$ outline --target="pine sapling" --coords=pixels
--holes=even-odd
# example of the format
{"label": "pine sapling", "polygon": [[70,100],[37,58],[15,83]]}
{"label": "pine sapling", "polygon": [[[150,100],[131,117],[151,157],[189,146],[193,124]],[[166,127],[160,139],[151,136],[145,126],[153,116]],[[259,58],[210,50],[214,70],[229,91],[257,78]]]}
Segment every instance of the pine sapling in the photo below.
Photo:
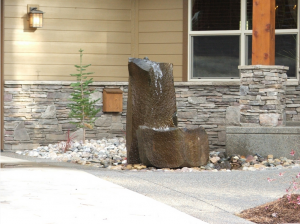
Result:
{"label": "pine sapling", "polygon": [[73,93],[71,93],[72,98],[69,100],[74,101],[68,105],[70,109],[69,117],[77,120],[77,122],[70,122],[76,124],[77,128],[83,128],[83,140],[85,143],[85,132],[86,128],[93,129],[93,124],[96,118],[95,119],[96,114],[100,112],[102,108],[98,109],[95,107],[95,103],[101,99],[94,100],[90,100],[90,95],[95,91],[89,90],[89,84],[93,83],[93,78],[87,79],[87,76],[93,74],[93,72],[85,72],[86,70],[92,64],[84,65],[82,63],[83,50],[80,48],[80,64],[75,66],[79,73],[75,74],[71,74],[71,76],[75,76],[77,78],[77,82],[70,85],[73,87]]}

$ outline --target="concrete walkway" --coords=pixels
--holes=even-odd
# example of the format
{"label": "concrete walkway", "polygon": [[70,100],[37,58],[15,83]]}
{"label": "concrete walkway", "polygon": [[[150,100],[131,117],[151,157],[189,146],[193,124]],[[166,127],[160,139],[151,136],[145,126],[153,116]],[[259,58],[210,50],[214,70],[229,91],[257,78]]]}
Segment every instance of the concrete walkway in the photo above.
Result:
{"label": "concrete walkway", "polygon": [[[238,224],[254,224],[235,215],[245,209],[257,206],[277,199],[283,195],[292,177],[300,172],[300,167],[280,170],[216,172],[193,172],[189,173],[175,172],[146,172],[120,171],[83,166],[76,164],[59,162],[31,157],[26,157],[6,152],[1,155],[2,166],[1,173],[0,198],[1,224],[19,223],[17,221],[42,224],[71,223],[112,223],[129,222],[133,224],[138,223],[181,223]],[[277,179],[269,184],[267,178]],[[279,177],[279,172],[284,172],[284,177]]]}
{"label": "concrete walkway", "polygon": [[206,224],[202,221],[155,200],[94,176],[86,172],[74,169],[46,166],[34,166],[35,164],[29,161],[1,156],[1,163],[0,208],[0,224],[7,224],[25,223],[36,224],[64,224],[69,223],[73,224],[94,223],[134,223],[175,223]]}

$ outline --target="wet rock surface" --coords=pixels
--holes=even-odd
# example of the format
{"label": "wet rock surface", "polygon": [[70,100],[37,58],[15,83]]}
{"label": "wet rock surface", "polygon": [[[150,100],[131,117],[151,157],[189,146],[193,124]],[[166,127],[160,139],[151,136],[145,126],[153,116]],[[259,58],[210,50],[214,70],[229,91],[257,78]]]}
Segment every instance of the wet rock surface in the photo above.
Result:
{"label": "wet rock surface", "polygon": [[116,138],[108,139],[104,138],[100,140],[86,140],[85,143],[76,141],[71,143],[71,147],[64,152],[66,143],[64,141],[57,144],[51,144],[47,146],[38,147],[32,150],[18,151],[15,153],[22,155],[39,158],[50,159],[57,161],[64,162],[75,163],[87,166],[117,170],[122,170],[146,172],[204,172],[212,172],[225,171],[229,172],[233,170],[244,171],[278,170],[296,167],[300,167],[300,160],[298,159],[292,160],[285,157],[274,158],[271,154],[266,157],[262,157],[258,155],[228,155],[224,152],[213,151],[209,153],[209,160],[207,164],[201,166],[176,168],[159,168],[151,166],[146,166],[142,164],[127,164],[127,158],[126,143],[124,138]]}
{"label": "wet rock surface", "polygon": [[185,148],[184,139],[184,135],[182,131],[177,128],[155,129],[150,128],[143,126],[138,129],[138,145],[140,157],[142,163],[148,166],[153,166],[161,168],[173,168],[180,167],[184,162],[184,153],[183,149]]}
{"label": "wet rock surface", "polygon": [[159,63],[153,62],[146,58],[145,59],[131,58],[128,65],[129,71],[128,99],[127,104],[126,127],[126,137],[128,153],[128,162],[132,164],[139,163],[141,162],[139,154],[137,136],[136,132],[140,126],[146,126],[152,128],[158,128],[173,127],[177,126],[177,112],[175,90],[173,78],[173,65],[169,63]]}
{"label": "wet rock surface", "polygon": [[170,128],[160,129],[155,129],[149,128],[145,126],[140,126],[137,132],[139,151],[141,162],[146,165],[161,168],[193,167],[204,165],[208,162],[209,149],[208,140],[208,136],[203,128],[189,129]]}
{"label": "wet rock surface", "polygon": [[[177,128],[177,116],[176,97],[173,76],[173,65],[168,63],[159,63],[151,61],[147,58],[142,59],[134,58],[129,58],[129,72],[128,103],[127,108],[126,134],[128,163],[133,164],[138,163],[142,163],[147,166],[152,166],[160,168],[193,167],[207,164],[208,159],[209,147],[208,137],[203,127],[192,129],[181,129]],[[191,101],[196,104],[194,97]]]}

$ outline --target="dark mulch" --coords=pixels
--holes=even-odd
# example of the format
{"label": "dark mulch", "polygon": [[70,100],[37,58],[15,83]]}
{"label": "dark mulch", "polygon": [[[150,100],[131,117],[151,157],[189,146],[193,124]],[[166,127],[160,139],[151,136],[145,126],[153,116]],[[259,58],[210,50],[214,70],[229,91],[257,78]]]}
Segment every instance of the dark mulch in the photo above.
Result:
{"label": "dark mulch", "polygon": [[[242,211],[238,216],[242,218],[246,219],[255,223],[262,224],[271,224],[294,223],[300,223],[300,205],[298,204],[292,203],[288,200],[287,195],[286,195],[281,198],[277,200],[260,206]],[[291,198],[291,202],[297,202],[297,198],[300,194],[293,194]]]}

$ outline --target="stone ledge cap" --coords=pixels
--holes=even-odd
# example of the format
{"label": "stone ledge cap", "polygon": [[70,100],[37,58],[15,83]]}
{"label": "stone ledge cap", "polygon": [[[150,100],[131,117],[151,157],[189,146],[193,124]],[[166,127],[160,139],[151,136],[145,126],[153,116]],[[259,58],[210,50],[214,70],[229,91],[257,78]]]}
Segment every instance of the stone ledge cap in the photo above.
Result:
{"label": "stone ledge cap", "polygon": [[[73,81],[4,81],[4,84],[16,84],[31,85],[29,84],[36,85],[69,85],[72,83],[76,83],[77,81],[75,80]],[[128,82],[120,82],[114,81],[116,82],[106,81],[101,82],[95,81],[91,84],[90,84],[91,86],[96,85],[101,85],[106,86],[113,85],[111,86],[122,85],[128,85]]]}
{"label": "stone ledge cap", "polygon": [[[195,81],[179,82],[174,82],[174,86],[176,87],[185,86],[233,86],[239,86],[240,84],[240,79],[236,79],[232,80],[212,80],[214,81],[208,80]],[[26,85],[30,84],[41,85],[69,85],[77,81],[4,81],[4,84],[21,84]],[[96,81],[91,84],[97,86],[97,85],[110,86],[120,86],[125,85],[123,86],[128,86],[128,82],[117,82],[119,81],[111,82],[100,82]],[[288,79],[286,85],[289,86],[295,86],[299,85],[299,81],[297,79],[291,80]]]}
{"label": "stone ledge cap", "polygon": [[226,134],[300,134],[300,126],[296,127],[226,127]]}
{"label": "stone ledge cap", "polygon": [[252,70],[267,69],[274,69],[289,70],[289,67],[288,66],[278,65],[245,65],[241,66],[242,65],[238,66],[238,69],[242,70],[243,69],[247,70],[254,69]]}
{"label": "stone ledge cap", "polygon": [[[225,80],[212,80],[214,81],[208,80],[195,81],[179,82],[174,82],[174,86],[178,87],[183,86],[211,86],[215,85],[220,86],[239,86],[240,84],[240,79],[228,80],[229,79]],[[69,84],[77,82],[75,81],[4,81],[4,84],[21,84],[26,85],[30,84],[41,85],[71,85]],[[95,81],[89,85],[94,86],[98,86],[96,85],[105,86],[128,86],[128,82],[117,82],[119,81],[112,82],[106,81],[108,82],[99,82]]]}
{"label": "stone ledge cap", "polygon": [[207,80],[203,79],[203,80],[196,81],[178,82],[174,82],[174,86],[209,86],[239,86],[240,84],[240,79],[236,79],[230,80],[232,79],[220,80]]}

